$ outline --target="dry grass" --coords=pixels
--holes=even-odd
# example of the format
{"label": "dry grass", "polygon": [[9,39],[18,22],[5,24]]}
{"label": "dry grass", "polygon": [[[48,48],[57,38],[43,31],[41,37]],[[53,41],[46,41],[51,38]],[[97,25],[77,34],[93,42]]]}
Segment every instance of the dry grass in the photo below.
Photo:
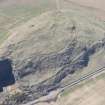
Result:
{"label": "dry grass", "polygon": [[76,89],[68,94],[64,99],[66,103],[65,105],[104,105],[105,101],[105,87],[104,89],[105,85],[105,80],[103,78],[99,79],[95,78],[97,79],[94,78],[94,79],[88,82],[87,82],[81,86],[82,87]]}
{"label": "dry grass", "polygon": [[49,105],[47,104],[52,105],[104,105],[105,101],[105,77],[103,77],[103,75],[105,76],[105,73],[101,75],[88,81],[83,82],[77,86],[72,87],[74,88],[68,89],[62,93],[60,98],[56,101],[58,102],[45,103],[41,103],[37,104],[34,105]]}
{"label": "dry grass", "polygon": [[8,35],[7,34],[9,31],[10,30],[15,27],[20,26],[20,25],[25,23],[27,21],[39,15],[44,12],[55,9],[55,2],[51,0],[44,0],[44,2],[41,1],[43,0],[21,0],[23,1],[19,0],[20,1],[16,0],[2,0],[4,1],[0,1],[0,43],[1,43],[6,39]]}

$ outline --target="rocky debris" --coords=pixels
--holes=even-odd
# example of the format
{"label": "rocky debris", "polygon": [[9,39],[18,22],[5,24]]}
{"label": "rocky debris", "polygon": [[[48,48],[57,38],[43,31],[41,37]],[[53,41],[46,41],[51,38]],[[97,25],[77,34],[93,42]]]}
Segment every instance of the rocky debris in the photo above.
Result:
{"label": "rocky debris", "polygon": [[[102,49],[105,47],[105,38],[103,38],[103,36],[104,30],[101,28],[104,26],[97,23],[97,28],[94,24],[96,20],[92,22],[86,20],[92,20],[89,18],[85,17],[81,15],[79,17],[78,13],[72,11],[72,12],[65,11],[58,14],[56,11],[56,13],[52,12],[46,13],[37,18],[33,19],[20,27],[16,28],[16,30],[20,33],[17,33],[17,37],[15,37],[11,40],[13,41],[9,40],[10,43],[6,45],[6,51],[4,55],[5,58],[10,58],[13,62],[12,67],[13,65],[13,70],[16,82],[20,83],[21,84],[19,88],[21,92],[11,95],[6,93],[6,97],[4,97],[4,100],[2,105],[18,105],[25,104],[32,101],[36,100],[43,96],[47,96],[50,92],[60,88],[64,86],[62,82],[65,78],[69,76],[72,77],[72,75],[78,71],[87,67],[91,58],[91,56],[97,53]],[[44,78],[44,73],[48,76],[50,71],[52,74],[50,77]],[[32,84],[28,84],[28,80],[32,80]],[[71,24],[73,20],[77,24],[75,25]],[[38,77],[38,72],[41,76]],[[40,81],[37,80],[43,77]],[[38,25],[33,24],[37,22]],[[74,16],[70,15],[74,13]],[[22,82],[26,80],[26,83]],[[26,30],[23,31],[24,27]],[[69,79],[70,83],[72,80]],[[34,79],[36,80],[34,82],[33,79]],[[92,29],[94,29],[94,33],[93,31]],[[102,29],[101,31],[99,30]],[[53,71],[54,73],[51,72]]]}
{"label": "rocky debris", "polygon": [[73,58],[78,54],[85,49],[86,46],[82,46],[80,45],[79,47],[79,44],[77,40],[73,40],[67,47],[68,48],[64,49],[65,50],[54,54],[49,55],[51,54],[47,55],[43,55],[40,57],[34,57],[32,61],[27,62],[27,64],[26,64],[21,68],[17,71],[19,71],[19,73],[18,77],[22,78],[23,77],[30,74],[31,73],[35,73],[37,71],[41,71],[41,70],[54,68],[57,69],[55,68],[60,68],[64,66],[65,65],[70,64],[71,61],[72,63]]}
{"label": "rocky debris", "polygon": [[26,104],[22,104],[25,105],[34,105],[40,103],[47,103],[56,102],[59,97],[60,99],[60,93],[63,91],[59,89],[54,91],[53,91],[49,93],[49,94],[45,96],[40,98],[37,100],[32,101]]}
{"label": "rocky debris", "polygon": [[30,74],[31,73],[35,73],[37,71],[42,71],[40,70],[55,68],[55,69],[58,68],[65,67],[63,66],[68,65],[73,62],[73,61],[76,57],[78,55],[82,54],[79,59],[81,59],[79,63],[79,65],[81,64],[85,66],[87,66],[89,60],[89,56],[93,54],[98,51],[98,50],[104,46],[104,40],[103,42],[99,41],[98,43],[94,44],[89,48],[84,45],[84,47],[81,43],[80,46],[78,42],[79,41],[73,40],[65,50],[65,51],[57,53],[58,54],[45,55],[45,58],[43,54],[41,57],[36,57],[38,58],[37,61],[35,57],[33,61],[30,61],[19,70],[18,70],[19,72],[18,77],[22,78],[23,77]]}
{"label": "rocky debris", "polygon": [[[9,101],[12,99],[10,97],[10,100],[6,101],[7,103],[5,104],[3,105],[9,105],[8,102],[11,105],[19,105],[23,103],[28,103],[26,102],[32,101],[39,98],[39,97],[48,95],[49,93],[50,92],[59,88],[60,88],[61,84],[61,81],[66,77],[69,75],[71,75],[77,71],[78,70],[82,69],[88,65],[90,57],[94,54],[99,51],[103,48],[105,47],[105,43],[102,39],[102,41],[98,41],[97,43],[92,44],[92,45],[87,47],[85,46],[83,47],[79,46],[80,50],[78,53],[77,49],[78,51],[78,47],[75,46],[77,45],[72,43],[70,46],[70,48],[67,48],[65,51],[55,55],[58,55],[58,59],[60,55],[61,56],[61,60],[58,64],[57,59],[52,58],[56,56],[49,56],[49,62],[47,62],[46,58],[39,62],[42,62],[37,65],[38,66],[40,66],[35,69],[35,68],[31,70],[33,71],[31,71],[26,74],[36,72],[34,71],[33,70],[38,70],[38,69],[39,68],[43,67],[49,68],[51,67],[55,67],[55,63],[57,62],[56,66],[61,68],[56,74],[47,80],[44,81],[38,84],[34,85],[30,87],[24,87],[23,89],[23,93],[25,94],[21,94],[24,96],[24,100],[22,97],[23,100],[16,100],[19,98],[14,98],[14,100],[13,101]],[[65,62],[64,58],[67,56],[68,56],[67,60]],[[26,68],[24,70],[23,68],[25,74],[27,72]],[[75,57],[73,54],[76,54],[72,52],[76,52],[77,53]],[[28,67],[33,67],[32,65]],[[51,62],[53,61],[53,63],[49,63]],[[34,63],[33,61],[33,65],[35,65]],[[50,66],[46,66],[47,65],[49,65]],[[16,103],[13,102],[15,101]],[[45,67],[44,65],[45,63],[45,65]],[[19,97],[21,97],[20,95]],[[64,55],[66,56],[63,56]],[[22,76],[21,77],[22,79]]]}

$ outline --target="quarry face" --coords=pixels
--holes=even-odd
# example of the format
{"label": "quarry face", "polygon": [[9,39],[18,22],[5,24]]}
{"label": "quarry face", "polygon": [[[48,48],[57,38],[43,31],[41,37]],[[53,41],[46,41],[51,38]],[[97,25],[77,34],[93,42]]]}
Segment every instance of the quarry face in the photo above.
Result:
{"label": "quarry face", "polygon": [[[47,102],[56,101],[58,97],[60,92],[65,91],[66,87],[71,84],[85,76],[104,66],[105,60],[104,62],[105,34],[105,23],[89,11],[91,10],[86,10],[82,7],[78,6],[78,10],[76,5],[70,8],[66,7],[68,8],[63,8],[59,10],[52,10],[44,12],[37,16],[33,17],[21,24],[9,29],[10,36],[1,44],[0,55],[3,58],[4,62],[3,68],[0,60],[0,75],[3,73],[4,77],[8,77],[4,80],[9,82],[7,84],[2,83],[1,75],[0,77],[0,89],[1,91],[3,86],[7,90],[2,93],[3,98],[0,99],[3,105],[33,105],[38,102]],[[6,66],[5,60],[5,59],[13,62]],[[1,71],[8,70],[8,65],[11,70],[4,73]],[[5,75],[8,73],[8,76]]]}

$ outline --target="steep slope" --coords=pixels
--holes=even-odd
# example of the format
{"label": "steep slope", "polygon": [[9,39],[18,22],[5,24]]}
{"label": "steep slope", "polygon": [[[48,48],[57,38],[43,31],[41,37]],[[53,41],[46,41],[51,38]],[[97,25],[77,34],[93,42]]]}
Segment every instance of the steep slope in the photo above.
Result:
{"label": "steep slope", "polygon": [[7,58],[12,60],[13,64],[14,75],[17,82],[16,85],[18,84],[18,87],[20,91],[19,93],[12,96],[11,96],[4,101],[4,105],[21,105],[22,103],[26,103],[34,100],[39,98],[39,97],[47,95],[50,91],[58,89],[62,87],[66,87],[64,86],[70,83],[84,75],[94,71],[98,66],[102,66],[103,66],[104,62],[105,61],[101,61],[99,65],[98,64],[97,62],[95,66],[94,64],[93,70],[90,63],[90,62],[94,62],[97,56],[95,55],[99,54],[98,56],[100,59],[100,52],[104,52],[105,42],[105,30],[104,32],[105,25],[104,23],[93,16],[91,16],[87,13],[83,13],[79,10],[64,10],[64,9],[60,11],[51,11],[41,14],[41,15],[30,20],[24,24],[18,27],[11,29],[10,32],[12,36],[8,38],[2,46],[2,51],[1,57]]}

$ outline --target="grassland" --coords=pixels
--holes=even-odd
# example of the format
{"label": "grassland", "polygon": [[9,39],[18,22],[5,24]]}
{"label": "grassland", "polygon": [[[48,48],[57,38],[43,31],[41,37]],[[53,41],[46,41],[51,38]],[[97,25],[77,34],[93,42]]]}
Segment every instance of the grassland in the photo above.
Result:
{"label": "grassland", "polygon": [[9,36],[7,32],[1,32],[0,35],[0,44],[2,44],[4,40],[6,40],[8,37]]}
{"label": "grassland", "polygon": [[79,85],[72,88],[73,89],[68,89],[62,94],[62,98],[63,98],[62,102],[65,101],[65,105],[78,105],[76,104],[81,105],[85,105],[83,104],[88,105],[104,105],[105,101],[105,91],[104,93],[105,89],[105,73],[102,74],[87,81],[83,82]]}
{"label": "grassland", "polygon": [[30,0],[29,4],[28,1],[29,0],[24,0],[26,1],[22,0],[25,2],[18,2],[17,0],[13,0],[12,2],[12,0],[7,3],[7,2],[8,1],[4,0],[3,4],[1,1],[0,4],[0,43],[1,43],[7,38],[9,31],[13,28],[17,27],[22,24],[23,24],[29,20],[39,15],[44,12],[49,11],[55,8],[54,2],[47,0],[46,0],[43,2],[40,0]]}

